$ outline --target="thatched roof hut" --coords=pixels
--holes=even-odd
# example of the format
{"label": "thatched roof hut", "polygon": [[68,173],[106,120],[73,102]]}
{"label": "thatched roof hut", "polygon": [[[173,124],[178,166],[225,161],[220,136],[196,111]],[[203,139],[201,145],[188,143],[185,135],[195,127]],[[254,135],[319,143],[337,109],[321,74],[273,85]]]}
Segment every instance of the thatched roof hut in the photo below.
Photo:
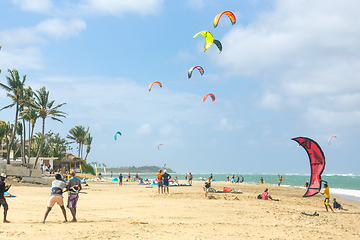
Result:
{"label": "thatched roof hut", "polygon": [[58,162],[61,164],[65,163],[69,163],[73,164],[80,163],[80,164],[85,163],[85,161],[78,157],[77,157],[70,153],[65,153],[65,156]]}

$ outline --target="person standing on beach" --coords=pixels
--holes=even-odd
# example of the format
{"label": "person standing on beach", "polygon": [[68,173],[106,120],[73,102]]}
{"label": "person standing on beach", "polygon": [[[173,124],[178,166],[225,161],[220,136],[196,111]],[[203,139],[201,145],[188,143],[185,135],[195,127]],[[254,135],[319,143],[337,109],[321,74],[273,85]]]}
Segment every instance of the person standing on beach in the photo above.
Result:
{"label": "person standing on beach", "polygon": [[69,208],[73,218],[71,221],[72,222],[77,222],[76,216],[76,212],[77,204],[79,197],[79,192],[82,190],[81,181],[79,178],[75,177],[75,172],[76,171],[72,170],[70,172],[70,177],[68,181],[67,190],[69,193],[68,199],[68,203],[67,207]]}
{"label": "person standing on beach", "polygon": [[120,172],[119,177],[119,185],[122,185],[123,176]]}
{"label": "person standing on beach", "polygon": [[229,175],[227,175],[227,180],[229,183]]}
{"label": "person standing on beach", "polygon": [[169,195],[169,179],[171,179],[171,176],[166,172],[168,171],[164,170],[164,174],[162,175],[163,183],[164,193],[166,193],[166,191]]}
{"label": "person standing on beach", "polygon": [[56,178],[52,183],[52,189],[51,196],[50,196],[47,209],[45,213],[44,218],[42,223],[45,223],[45,221],[49,213],[52,209],[56,202],[59,205],[62,211],[63,215],[65,219],[65,223],[67,222],[66,211],[64,207],[63,198],[62,193],[63,195],[63,189],[67,187],[67,186],[65,182],[60,174],[56,174],[55,177]]}
{"label": "person standing on beach", "polygon": [[207,177],[209,178],[205,181],[204,186],[205,184],[205,199],[208,195],[208,193],[210,186],[211,188],[211,177]]}
{"label": "person standing on beach", "polygon": [[160,195],[160,188],[161,190],[161,194],[163,194],[163,190],[162,177],[161,168],[157,174],[158,188],[158,192]]}
{"label": "person standing on beach", "polygon": [[187,181],[187,173],[185,173],[185,181]]}
{"label": "person standing on beach", "polygon": [[193,176],[190,171],[189,176],[189,184],[193,184],[192,183]]}
{"label": "person standing on beach", "polygon": [[322,195],[326,195],[325,196],[324,204],[327,212],[328,212],[328,206],[332,211],[333,213],[334,211],[329,203],[330,199],[330,193],[329,189],[328,182],[320,179],[321,182],[325,182],[324,187],[323,193],[322,193],[319,191]]}
{"label": "person standing on beach", "polygon": [[279,187],[283,179],[283,177],[278,175],[279,179],[278,185]]}
{"label": "person standing on beach", "polygon": [[129,172],[128,175],[127,181],[130,181],[131,175]]}
{"label": "person standing on beach", "polygon": [[111,179],[113,176],[113,172],[111,170],[110,176],[111,174]]}
{"label": "person standing on beach", "polygon": [[2,205],[4,210],[3,217],[4,215],[3,222],[5,223],[9,223],[8,219],[7,221],[7,216],[8,206],[7,202],[4,196],[4,192],[6,192],[10,189],[11,185],[5,185],[6,174],[5,173],[1,173],[0,176],[0,206]]}
{"label": "person standing on beach", "polygon": [[260,178],[260,183],[263,184],[264,182],[263,177]]}

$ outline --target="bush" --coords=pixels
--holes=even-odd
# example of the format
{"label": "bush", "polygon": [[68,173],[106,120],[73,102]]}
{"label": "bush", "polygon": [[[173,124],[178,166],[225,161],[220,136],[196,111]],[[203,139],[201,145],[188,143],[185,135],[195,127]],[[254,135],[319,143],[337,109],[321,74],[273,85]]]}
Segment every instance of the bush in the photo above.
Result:
{"label": "bush", "polygon": [[85,164],[82,166],[83,172],[87,173],[91,173],[91,174],[95,175],[95,172],[93,167],[89,164]]}

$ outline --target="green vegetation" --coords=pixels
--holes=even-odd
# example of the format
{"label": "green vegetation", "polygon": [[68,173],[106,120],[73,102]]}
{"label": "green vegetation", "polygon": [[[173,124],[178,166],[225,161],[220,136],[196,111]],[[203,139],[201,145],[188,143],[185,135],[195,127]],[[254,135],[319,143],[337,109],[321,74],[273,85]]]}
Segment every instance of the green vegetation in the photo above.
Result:
{"label": "green vegetation", "polygon": [[143,173],[154,173],[159,171],[159,169],[166,170],[170,173],[175,172],[170,168],[155,166],[145,166],[147,165],[139,167],[132,166],[126,167],[106,168],[107,172],[111,172],[109,171],[116,172],[120,172]]}

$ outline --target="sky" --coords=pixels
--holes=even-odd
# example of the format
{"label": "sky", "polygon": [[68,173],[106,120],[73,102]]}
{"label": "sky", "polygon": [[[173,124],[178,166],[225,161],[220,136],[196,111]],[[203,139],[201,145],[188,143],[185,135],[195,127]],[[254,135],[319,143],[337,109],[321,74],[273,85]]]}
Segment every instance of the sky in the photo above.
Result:
{"label": "sky", "polygon": [[[47,119],[45,129],[58,133],[64,138],[75,125],[89,127],[93,141],[87,162],[105,163],[109,167],[155,165],[168,167],[178,172],[209,173],[287,173],[310,174],[310,168],[307,153],[290,138],[309,137],[320,145],[326,157],[325,174],[360,174],[359,151],[360,135],[360,26],[360,1],[308,0],[250,0],[238,1],[200,0],[176,1],[154,0],[62,0],[0,0],[0,70],[0,82],[6,83],[7,69],[17,69],[21,76],[26,75],[26,85],[35,90],[45,86],[56,104],[67,103],[60,109],[68,114],[62,123]],[[220,54],[214,45],[203,53],[204,36],[193,37],[197,32],[208,30],[224,45]],[[225,10],[233,11],[237,20],[234,25],[223,15],[217,28],[213,27],[214,16]],[[0,111],[0,119],[14,122],[15,108]],[[197,64],[204,68],[204,76],[194,70],[192,77],[188,79],[188,70]],[[0,105],[5,106],[12,102],[1,89]],[[213,93],[217,99],[202,101],[204,94]],[[163,88],[156,85],[149,91],[149,84],[154,81],[162,82]],[[121,131],[122,136],[114,140],[114,133]],[[39,120],[34,130],[41,131],[41,124]],[[329,147],[328,139],[335,135],[332,141]],[[75,144],[73,154],[77,155]]]}

